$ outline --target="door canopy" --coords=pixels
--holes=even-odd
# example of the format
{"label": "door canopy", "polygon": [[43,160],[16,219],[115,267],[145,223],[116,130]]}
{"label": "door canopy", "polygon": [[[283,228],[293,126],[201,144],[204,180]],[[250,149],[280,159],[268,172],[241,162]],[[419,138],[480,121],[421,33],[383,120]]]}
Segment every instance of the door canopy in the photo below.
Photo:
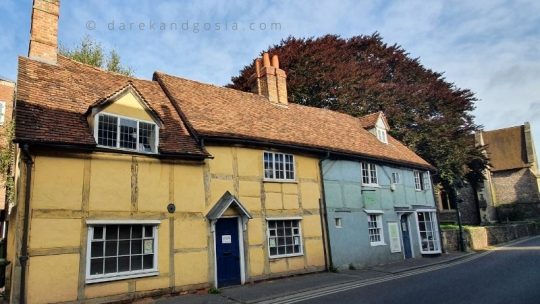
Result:
{"label": "door canopy", "polygon": [[209,221],[215,221],[222,217],[223,214],[230,208],[234,208],[243,219],[244,224],[248,219],[252,219],[251,215],[245,207],[241,204],[237,198],[228,191],[227,190],[224,194],[207,214],[206,216]]}

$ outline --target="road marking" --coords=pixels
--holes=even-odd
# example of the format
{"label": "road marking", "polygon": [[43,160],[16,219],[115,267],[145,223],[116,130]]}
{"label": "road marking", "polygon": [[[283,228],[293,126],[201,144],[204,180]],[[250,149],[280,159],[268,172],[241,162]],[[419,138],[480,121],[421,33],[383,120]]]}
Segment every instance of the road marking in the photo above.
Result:
{"label": "road marking", "polygon": [[505,244],[504,246],[493,248],[481,253],[475,254],[468,257],[444,264],[434,265],[419,269],[392,275],[388,275],[378,278],[345,283],[302,292],[292,295],[285,296],[264,301],[257,303],[264,304],[290,304],[317,298],[341,292],[376,284],[425,273],[434,271],[466,263],[483,257],[500,250],[534,239],[539,238],[540,236],[529,238]]}

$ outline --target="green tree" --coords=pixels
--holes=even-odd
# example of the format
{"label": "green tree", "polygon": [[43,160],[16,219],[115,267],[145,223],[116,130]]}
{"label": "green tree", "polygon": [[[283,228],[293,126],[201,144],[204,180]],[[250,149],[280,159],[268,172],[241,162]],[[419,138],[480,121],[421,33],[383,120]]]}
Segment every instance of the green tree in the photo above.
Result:
{"label": "green tree", "polygon": [[60,47],[60,54],[82,63],[88,64],[97,67],[104,69],[108,71],[114,72],[129,76],[133,76],[133,71],[131,67],[126,67],[122,66],[119,54],[115,50],[111,50],[107,56],[104,54],[106,53],[101,44],[95,41],[89,36],[85,36],[77,47],[70,49],[63,46]]}
{"label": "green tree", "polygon": [[[317,38],[298,38],[290,37],[271,47],[266,52],[279,55],[281,68],[287,72],[288,96],[290,102],[343,112],[355,116],[360,116],[381,110],[385,112],[392,127],[390,134],[403,142],[438,169],[435,179],[448,189],[458,181],[464,179],[477,181],[487,164],[487,160],[479,147],[475,147],[472,134],[482,128],[474,123],[474,118],[471,113],[477,100],[471,90],[461,89],[446,81],[443,75],[422,66],[417,58],[411,58],[407,52],[398,45],[386,45],[378,33],[365,36],[358,36],[346,39],[333,35],[328,35]],[[250,77],[254,72],[254,65],[250,64],[242,69],[228,86],[239,90],[250,91]]]}

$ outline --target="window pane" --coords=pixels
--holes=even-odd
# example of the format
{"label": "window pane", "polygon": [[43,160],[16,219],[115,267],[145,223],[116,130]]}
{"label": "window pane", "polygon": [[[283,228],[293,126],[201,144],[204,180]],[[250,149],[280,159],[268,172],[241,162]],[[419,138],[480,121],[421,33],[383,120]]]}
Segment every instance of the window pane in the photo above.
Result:
{"label": "window pane", "polygon": [[273,169],[273,154],[266,152],[264,152],[264,166],[265,178],[274,178]]}
{"label": "window pane", "polygon": [[142,269],[142,256],[140,255],[136,255],[131,257],[131,270],[138,270]]}
{"label": "window pane", "polygon": [[123,257],[119,257],[118,260],[118,271],[120,272],[125,271],[129,271],[130,269],[130,258],[129,256],[125,256]]}
{"label": "window pane", "polygon": [[105,273],[113,273],[117,272],[117,258],[115,257],[111,258],[106,258],[105,261]]}
{"label": "window pane", "polygon": [[118,237],[118,226],[107,226],[106,229],[106,239],[109,240],[116,240]]}
{"label": "window pane", "polygon": [[102,257],[103,255],[103,242],[92,242],[91,247],[91,257]]}
{"label": "window pane", "polygon": [[120,241],[119,244],[118,254],[121,255],[129,255],[130,253],[130,240],[123,240],[125,241]]}
{"label": "window pane", "polygon": [[92,275],[99,274],[103,274],[103,266],[104,260],[103,258],[100,258],[96,259],[92,259],[90,263],[90,274]]}
{"label": "window pane", "polygon": [[114,116],[107,115],[101,114],[98,119],[98,144],[103,146],[116,147],[117,145],[117,134],[118,118]]}
{"label": "window pane", "polygon": [[143,260],[143,269],[152,269],[153,267],[153,265],[154,255],[144,255]]}
{"label": "window pane", "polygon": [[93,227],[93,239],[103,239],[103,227],[99,226],[95,226],[97,227]]}
{"label": "window pane", "polygon": [[130,238],[130,233],[131,235],[130,229],[131,231],[131,226],[129,225],[123,225],[119,226],[119,239],[123,239],[126,240]]}
{"label": "window pane", "polygon": [[142,238],[142,226],[132,226],[132,239]]}
{"label": "window pane", "polygon": [[155,146],[156,128],[154,124],[147,123],[143,122],[139,122],[139,151],[144,152],[155,152]]}
{"label": "window pane", "polygon": [[145,226],[144,231],[145,229],[145,235],[143,236],[148,237],[152,237],[153,235],[153,227],[151,226]]}
{"label": "window pane", "polygon": [[116,256],[117,254],[117,245],[118,245],[117,241],[107,241],[106,244],[105,251],[105,255],[108,256]]}
{"label": "window pane", "polygon": [[131,241],[131,254],[138,254],[142,253],[142,240],[133,240],[135,241]]}
{"label": "window pane", "polygon": [[120,121],[120,147],[130,149],[136,149],[137,139],[137,121],[122,118]]}

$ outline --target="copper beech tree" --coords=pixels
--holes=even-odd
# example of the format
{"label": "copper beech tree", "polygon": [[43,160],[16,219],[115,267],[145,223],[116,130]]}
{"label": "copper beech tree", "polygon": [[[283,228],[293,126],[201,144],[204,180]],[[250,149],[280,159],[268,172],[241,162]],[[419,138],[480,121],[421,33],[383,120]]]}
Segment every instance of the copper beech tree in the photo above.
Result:
{"label": "copper beech tree", "polygon": [[[461,89],[446,80],[441,73],[435,72],[421,65],[418,58],[411,58],[407,52],[397,44],[391,45],[386,44],[378,33],[365,36],[357,36],[347,39],[334,35],[328,35],[317,38],[298,38],[290,37],[265,51],[279,56],[281,68],[287,72],[288,97],[290,102],[316,107],[326,108],[356,116],[361,116],[381,110],[385,113],[392,127],[390,134],[405,143],[422,157],[439,169],[434,179],[448,189],[465,178],[475,188],[483,178],[481,172],[489,165],[480,148],[475,147],[473,133],[482,127],[476,124],[471,113],[477,100],[469,89]],[[255,71],[252,63],[243,68],[228,87],[251,92],[249,78]]]}

